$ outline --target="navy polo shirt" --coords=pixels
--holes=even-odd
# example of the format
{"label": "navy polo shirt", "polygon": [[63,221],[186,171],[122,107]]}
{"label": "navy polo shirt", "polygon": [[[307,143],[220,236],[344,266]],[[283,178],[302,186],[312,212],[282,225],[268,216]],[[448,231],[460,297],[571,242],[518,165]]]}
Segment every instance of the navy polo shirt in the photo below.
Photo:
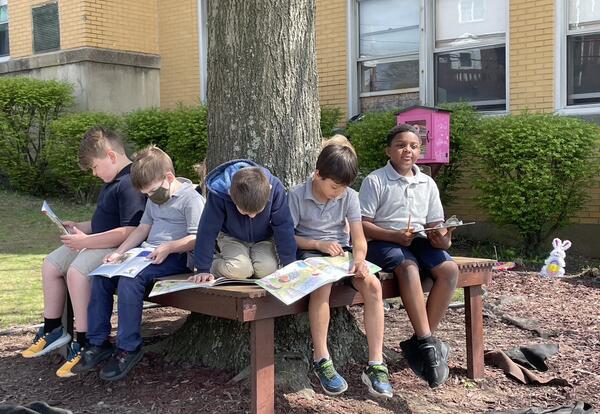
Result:
{"label": "navy polo shirt", "polygon": [[104,184],[100,192],[94,214],[91,221],[92,234],[108,231],[119,227],[132,226],[138,226],[144,210],[146,201],[146,196],[133,187],[130,174],[131,163],[121,170],[111,182]]}

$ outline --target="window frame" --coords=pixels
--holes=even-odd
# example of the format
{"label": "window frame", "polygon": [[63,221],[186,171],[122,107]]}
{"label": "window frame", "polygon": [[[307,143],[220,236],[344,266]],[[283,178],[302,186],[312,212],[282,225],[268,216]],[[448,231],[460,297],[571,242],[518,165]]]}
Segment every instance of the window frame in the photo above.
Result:
{"label": "window frame", "polygon": [[8,54],[3,56],[0,56],[0,62],[5,62],[9,60],[10,60],[10,23],[10,14],[8,14],[8,0],[0,0],[0,6],[6,6],[7,8],[7,12],[8,18],[6,22],[1,24],[6,24],[7,26],[7,30],[9,37],[9,43]]}
{"label": "window frame", "polygon": [[[423,105],[435,106],[435,87],[434,58],[436,53],[453,50],[463,50],[455,48],[435,48],[435,0],[420,0],[421,11],[420,16],[420,41],[418,54],[419,62],[419,84],[418,88],[403,89],[365,93],[360,91],[361,87],[359,68],[360,63],[359,56],[360,33],[359,28],[359,0],[347,0],[347,43],[348,47],[347,68],[348,80],[347,84],[348,108],[349,117],[359,113],[361,97],[388,95],[419,92],[419,98]],[[505,75],[506,83],[505,98],[505,110],[497,110],[481,111],[487,115],[503,115],[510,112],[510,17],[509,0],[504,0],[506,4],[506,23],[504,40],[505,54]],[[484,47],[502,44],[497,42],[480,43],[477,47]],[[463,49],[474,48],[470,46]],[[563,0],[555,0],[559,3]]]}
{"label": "window frame", "polygon": [[592,103],[568,105],[567,79],[568,71],[568,58],[567,51],[568,37],[572,35],[593,34],[600,34],[600,28],[593,28],[569,30],[569,15],[568,2],[563,0],[556,0],[555,4],[556,10],[556,35],[555,44],[558,45],[558,51],[555,55],[555,109],[557,113],[564,115],[591,115],[600,114],[600,103]]}
{"label": "window frame", "polygon": [[[60,15],[60,6],[57,0],[56,0],[30,6],[31,8],[31,35],[32,55],[56,52],[61,50],[62,46],[61,32]],[[51,5],[56,5],[57,14],[58,42],[58,47],[39,51],[36,50],[35,45],[35,26],[33,20],[34,13],[34,9],[37,9],[50,6]]]}

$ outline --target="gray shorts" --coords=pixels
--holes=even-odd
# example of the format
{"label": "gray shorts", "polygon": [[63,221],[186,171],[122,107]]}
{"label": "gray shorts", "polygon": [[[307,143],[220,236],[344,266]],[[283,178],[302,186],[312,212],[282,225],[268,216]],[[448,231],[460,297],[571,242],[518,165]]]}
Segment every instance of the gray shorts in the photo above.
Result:
{"label": "gray shorts", "polygon": [[92,271],[101,265],[104,257],[115,250],[115,248],[91,249],[84,249],[80,251],[75,251],[63,245],[50,253],[46,258],[50,262],[57,267],[64,276],[69,268],[69,267],[73,267],[82,274],[86,276]]}

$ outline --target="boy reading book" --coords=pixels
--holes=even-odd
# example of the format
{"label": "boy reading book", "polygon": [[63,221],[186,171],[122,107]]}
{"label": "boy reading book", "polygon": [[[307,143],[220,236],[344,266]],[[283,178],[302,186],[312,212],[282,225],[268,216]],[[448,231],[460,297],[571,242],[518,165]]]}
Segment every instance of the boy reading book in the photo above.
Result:
{"label": "boy reading book", "polygon": [[[360,189],[360,199],[365,234],[370,239],[367,258],[387,271],[393,272],[398,282],[401,297],[414,331],[414,336],[400,344],[412,370],[420,377],[425,379],[432,389],[447,380],[449,345],[432,336],[447,309],[455,289],[458,276],[458,267],[445,250],[450,247],[453,228],[422,232],[424,228],[435,227],[444,221],[444,214],[437,187],[432,178],[422,173],[415,164],[420,154],[421,141],[416,129],[403,123],[391,129],[387,136],[387,146],[384,153],[390,158],[386,166],[374,171],[365,178]],[[435,281],[425,304],[420,272],[425,272]]]}
{"label": "boy reading book", "polygon": [[[369,349],[369,363],[362,375],[362,380],[372,395],[389,398],[393,395],[387,368],[383,361],[382,349],[383,345],[384,319],[381,285],[378,279],[369,273],[365,260],[367,245],[361,223],[361,214],[357,192],[347,187],[355,181],[358,171],[357,158],[353,148],[346,141],[346,145],[331,144],[324,147],[319,155],[314,173],[304,183],[293,188],[289,195],[290,209],[294,224],[298,259],[305,259],[312,256],[338,256],[351,249],[355,261],[349,270],[355,276],[348,279],[353,287],[360,292],[364,299],[364,320]],[[335,369],[327,347],[327,339],[330,316],[329,298],[332,286],[328,284],[311,293],[309,304],[309,315],[312,339],[314,347],[313,362],[314,370],[325,393],[335,395],[343,393],[348,387],[347,382]],[[348,221],[350,234],[345,230]],[[353,240],[350,248],[350,236]]]}
{"label": "boy reading book", "polygon": [[[133,187],[130,175],[130,161],[125,152],[123,142],[118,135],[102,127],[96,127],[87,131],[82,139],[79,150],[79,164],[83,170],[91,169],[93,174],[105,183],[100,191],[95,211],[90,221],[82,222],[63,221],[64,225],[70,234],[64,234],[60,238],[63,245],[52,252],[45,259],[42,266],[42,275],[44,299],[44,323],[37,333],[31,346],[21,354],[28,358],[44,355],[66,344],[69,344],[66,362],[58,369],[57,376],[64,377],[72,375],[71,369],[79,360],[81,348],[86,346],[86,337],[91,283],[90,272],[101,264],[104,257],[122,243],[138,224],[143,212],[146,197]],[[73,341],[62,325],[61,321],[67,292],[67,285],[74,312],[75,337]]]}
{"label": "boy reading book", "polygon": [[[198,224],[204,204],[204,200],[189,179],[176,177],[171,158],[156,146],[151,146],[137,153],[131,169],[132,184],[149,198],[139,225],[115,251],[107,255],[104,260],[108,263],[119,261],[120,257],[132,248],[140,245],[154,248],[147,258],[153,262],[134,277],[94,277],[89,308],[89,327],[88,338],[90,345],[83,351],[80,363],[74,367],[74,372],[84,372],[109,359],[100,371],[100,378],[106,380],[118,380],[125,377],[142,357],[141,319],[144,295],[151,290],[155,278],[189,272],[193,262],[188,254],[194,247]],[[116,341],[116,352],[108,340],[111,329],[110,319],[113,311],[113,294],[118,291],[118,329]]]}

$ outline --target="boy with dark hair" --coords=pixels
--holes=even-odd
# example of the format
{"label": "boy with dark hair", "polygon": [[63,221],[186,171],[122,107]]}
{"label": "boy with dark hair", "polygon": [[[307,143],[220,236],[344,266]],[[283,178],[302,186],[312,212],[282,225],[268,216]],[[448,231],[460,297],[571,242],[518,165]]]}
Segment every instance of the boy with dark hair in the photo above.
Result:
{"label": "boy with dark hair", "polygon": [[[417,130],[412,126],[401,124],[391,129],[388,134],[385,152],[389,159],[386,166],[369,174],[362,183],[359,196],[362,210],[363,227],[369,242],[367,259],[386,270],[394,273],[397,279],[402,300],[414,330],[414,336],[400,344],[411,368],[418,376],[425,379],[432,388],[445,382],[449,374],[448,363],[449,345],[432,336],[447,309],[456,287],[459,268],[445,250],[450,247],[453,229],[418,232],[426,228],[434,227],[445,220],[437,186],[432,178],[422,173],[415,164],[420,154],[421,142]],[[420,277],[423,273],[434,278],[433,286],[425,303]]]}
{"label": "boy with dark hair", "polygon": [[[369,363],[361,378],[371,394],[380,397],[392,397],[392,387],[389,381],[387,366],[383,363],[382,350],[383,346],[384,316],[381,285],[375,275],[369,275],[365,260],[367,245],[361,223],[361,214],[358,196],[355,190],[348,188],[354,181],[358,173],[357,157],[348,142],[346,145],[331,144],[324,147],[319,155],[314,173],[306,182],[295,187],[289,193],[290,209],[295,227],[298,249],[297,256],[299,260],[311,257],[327,255],[336,256],[352,250],[354,262],[351,271],[355,275],[350,280],[351,284],[364,298],[364,321],[369,349]],[[326,394],[335,395],[343,393],[348,387],[347,383],[334,367],[327,348],[327,339],[330,316],[330,308],[329,301],[332,285],[328,284],[311,293],[309,304],[309,315],[312,339],[314,347],[313,362],[314,370]],[[349,225],[350,235],[345,229]],[[350,245],[350,236],[352,240],[352,249]]]}
{"label": "boy with dark hair", "polygon": [[[150,290],[156,278],[182,273],[188,273],[193,265],[188,254],[193,248],[196,240],[196,232],[204,204],[204,200],[189,179],[175,176],[172,160],[165,152],[152,145],[136,154],[131,170],[131,178],[134,186],[149,197],[139,225],[117,249],[105,257],[105,263],[118,262],[127,251],[140,245],[154,248],[147,258],[153,262],[133,278],[122,276],[108,278],[100,276],[94,277],[89,308],[89,329],[88,338],[90,345],[82,352],[81,362],[75,367],[74,372],[87,371],[106,359],[111,358],[100,372],[100,378],[107,380],[118,380],[126,376],[142,357],[141,321],[144,296]],[[111,329],[110,319],[113,311],[113,294],[118,291],[118,315],[117,350],[113,353],[113,347],[108,340]]]}
{"label": "boy with dark hair", "polygon": [[[91,169],[94,176],[98,177],[105,183],[99,194],[96,209],[90,221],[76,223],[71,221],[63,222],[72,234],[60,236],[63,245],[49,254],[42,265],[42,272],[44,299],[44,326],[40,328],[31,346],[21,354],[27,358],[40,356],[69,343],[67,359],[57,372],[58,377],[67,377],[73,375],[71,370],[79,361],[82,348],[87,346],[86,334],[88,330],[88,304],[90,299],[91,281],[88,274],[102,263],[103,258],[123,242],[139,223],[145,205],[145,196],[135,189],[131,183],[130,170],[131,160],[127,157],[122,140],[117,134],[102,127],[96,127],[87,131],[82,140],[79,150],[79,164],[83,170]],[[64,307],[67,285],[74,312],[75,337],[73,341],[62,325],[61,318]]]}
{"label": "boy with dark hair", "polygon": [[[294,261],[296,248],[293,226],[289,211],[286,193],[281,182],[266,169],[249,160],[234,160],[221,165],[209,173],[206,180],[207,194],[207,203],[201,218],[198,231],[202,236],[197,239],[195,250],[195,266],[198,273],[189,279],[198,282],[209,280],[216,276],[238,279],[245,279],[254,276],[260,278],[272,273],[279,267],[279,263],[286,265]],[[215,239],[219,250],[215,257]]]}

